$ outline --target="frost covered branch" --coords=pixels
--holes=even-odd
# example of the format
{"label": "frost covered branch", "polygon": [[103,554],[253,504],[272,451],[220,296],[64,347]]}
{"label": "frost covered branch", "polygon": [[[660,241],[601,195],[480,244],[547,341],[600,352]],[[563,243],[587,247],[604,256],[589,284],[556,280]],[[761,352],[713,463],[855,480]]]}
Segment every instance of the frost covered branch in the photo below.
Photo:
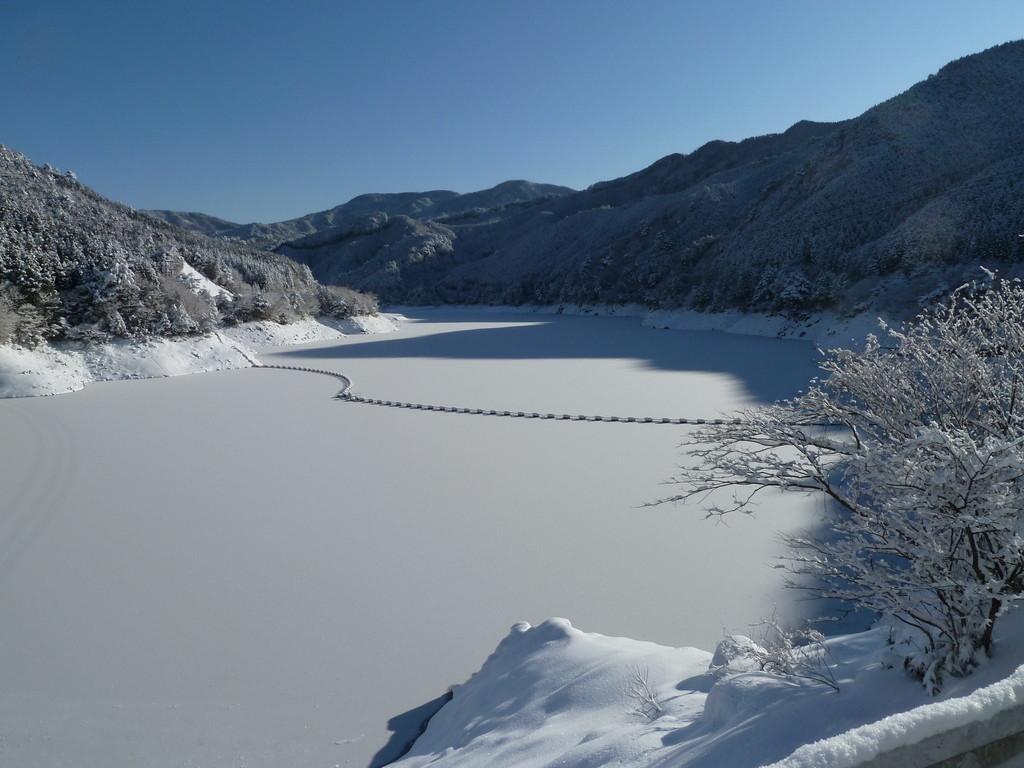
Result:
{"label": "frost covered branch", "polygon": [[760,622],[761,636],[759,642],[750,646],[749,653],[762,671],[826,686],[839,693],[840,687],[832,669],[833,660],[823,634],[816,630],[808,628],[792,631],[781,625],[774,615]]}
{"label": "frost covered branch", "polygon": [[631,676],[627,693],[634,703],[630,713],[650,721],[654,721],[663,714],[663,707],[657,695],[651,688],[649,682],[649,670],[645,667],[631,667]]}
{"label": "frost covered branch", "polygon": [[[742,423],[707,426],[689,438],[690,460],[675,481],[681,490],[672,500],[699,500],[711,516],[750,511],[763,489],[822,493],[833,501],[822,532],[788,537],[790,585],[881,614],[903,629],[896,637],[908,668],[919,674],[930,691],[939,689],[944,676],[968,674],[982,656],[994,653],[993,629],[999,616],[1024,593],[1024,289],[1017,281],[997,281],[960,288],[947,302],[925,312],[900,331],[884,328],[894,348],[884,348],[872,335],[863,351],[838,350],[828,355],[822,366],[825,375],[798,398],[742,413]],[[835,429],[810,426],[820,423],[836,424]]]}

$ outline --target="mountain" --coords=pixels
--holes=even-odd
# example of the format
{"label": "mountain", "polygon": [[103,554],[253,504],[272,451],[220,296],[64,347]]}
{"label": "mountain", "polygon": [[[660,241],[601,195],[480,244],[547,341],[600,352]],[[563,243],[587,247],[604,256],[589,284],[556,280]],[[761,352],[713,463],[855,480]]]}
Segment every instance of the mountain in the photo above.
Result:
{"label": "mountain", "polygon": [[179,227],[206,235],[222,235],[243,225],[214,216],[197,212],[179,212],[167,210],[149,210],[144,212],[162,219]]}
{"label": "mountain", "polygon": [[308,269],[283,256],[258,249],[249,244],[206,237],[105,199],[67,174],[33,164],[22,155],[0,145],[0,343],[14,342],[30,347],[49,340],[101,341],[114,337],[138,339],[157,336],[182,336],[208,331],[219,324],[255,319],[289,320],[311,313],[328,312],[336,315],[373,310],[373,299],[354,292],[327,289],[315,280]]}
{"label": "mountain", "polygon": [[262,246],[274,247],[284,242],[329,230],[345,230],[366,217],[376,213],[385,213],[391,216],[400,215],[426,220],[467,213],[471,211],[496,208],[571,194],[570,188],[521,180],[509,180],[489,189],[463,194],[442,190],[424,192],[364,194],[333,208],[294,219],[270,224],[234,224],[220,229],[218,223],[222,220],[200,214],[169,211],[149,211],[153,214],[172,222],[203,233],[254,241]]}
{"label": "mountain", "polygon": [[276,250],[309,265],[318,278],[374,290],[389,301],[482,303],[641,303],[649,306],[799,312],[826,307],[849,311],[886,302],[913,302],[920,294],[976,276],[980,264],[1015,274],[1024,254],[1019,232],[1024,224],[1024,42],[1012,42],[952,62],[920,84],[852,119],[834,123],[799,122],[784,132],[735,142],[713,141],[690,154],[671,154],[639,172],[580,191],[491,206],[487,195],[466,209],[449,192],[404,196],[365,196],[330,212],[300,219]]}
{"label": "mountain", "polygon": [[335,227],[278,246],[277,251],[308,267],[326,284],[357,283],[365,290],[395,298],[404,298],[409,286],[428,284],[443,280],[453,259],[457,236],[455,227],[440,221],[422,220],[403,215],[391,216],[382,212],[377,212],[348,227]]}

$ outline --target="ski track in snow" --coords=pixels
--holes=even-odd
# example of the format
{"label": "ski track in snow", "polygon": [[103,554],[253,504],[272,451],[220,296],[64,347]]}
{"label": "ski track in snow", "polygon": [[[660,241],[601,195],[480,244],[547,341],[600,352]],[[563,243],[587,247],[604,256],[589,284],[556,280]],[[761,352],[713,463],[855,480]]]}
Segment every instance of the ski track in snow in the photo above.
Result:
{"label": "ski track in snow", "polygon": [[[30,550],[32,544],[53,521],[54,516],[67,499],[70,487],[69,481],[76,475],[78,446],[66,426],[49,414],[30,411],[26,413],[14,413],[13,418],[20,418],[34,439],[28,442],[30,453],[29,460],[25,462],[25,471],[9,504],[10,514],[0,519],[0,584],[8,583],[5,577]],[[61,482],[54,482],[54,476],[61,478]]]}

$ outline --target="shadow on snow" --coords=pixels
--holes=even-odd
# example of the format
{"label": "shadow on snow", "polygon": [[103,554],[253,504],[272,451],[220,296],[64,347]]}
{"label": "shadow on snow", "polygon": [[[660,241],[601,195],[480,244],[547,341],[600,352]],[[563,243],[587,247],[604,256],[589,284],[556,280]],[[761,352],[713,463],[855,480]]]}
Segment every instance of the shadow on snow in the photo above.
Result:
{"label": "shadow on snow", "polygon": [[347,339],[331,347],[319,347],[276,352],[279,357],[354,359],[395,358],[432,358],[502,360],[590,359],[632,359],[657,370],[720,373],[736,377],[755,401],[766,403],[793,396],[817,373],[817,353],[807,342],[765,338],[710,331],[639,331],[639,321],[633,318],[617,318],[519,314],[430,311],[409,317],[410,321],[450,325],[490,323],[495,327],[446,330],[418,337],[360,337]]}

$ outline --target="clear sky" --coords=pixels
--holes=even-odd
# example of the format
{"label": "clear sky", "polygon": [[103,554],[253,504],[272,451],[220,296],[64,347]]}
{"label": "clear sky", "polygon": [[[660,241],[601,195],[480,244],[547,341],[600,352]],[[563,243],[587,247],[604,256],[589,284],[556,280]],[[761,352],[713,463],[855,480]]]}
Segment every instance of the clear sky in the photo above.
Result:
{"label": "clear sky", "polygon": [[470,191],[516,177],[581,187],[639,169],[670,152],[689,152],[712,138],[734,139],[783,130],[798,119],[834,120],[850,117],[920,80],[954,58],[1024,35],[1024,3],[1017,0],[575,0],[367,0],[202,0],[0,0],[0,142],[41,162],[76,171],[82,181],[108,196],[138,207],[198,210],[241,221],[282,219],[333,206],[361,192],[442,189]]}

